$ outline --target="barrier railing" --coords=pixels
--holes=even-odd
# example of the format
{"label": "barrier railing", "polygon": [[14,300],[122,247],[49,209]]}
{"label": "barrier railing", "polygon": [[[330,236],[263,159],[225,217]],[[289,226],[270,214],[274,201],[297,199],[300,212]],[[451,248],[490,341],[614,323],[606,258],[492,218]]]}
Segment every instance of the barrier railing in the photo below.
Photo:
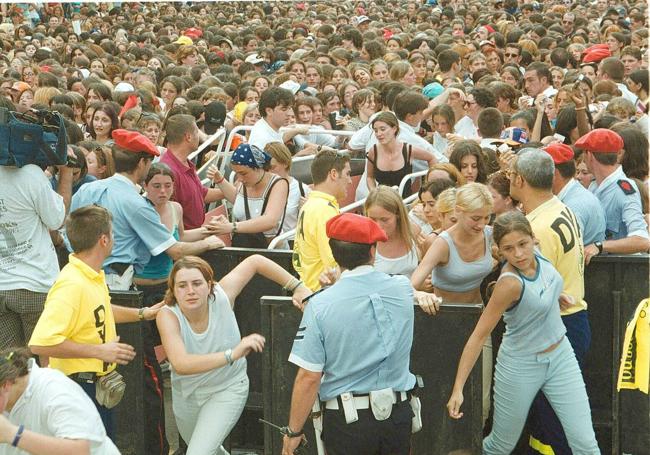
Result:
{"label": "barrier railing", "polygon": [[419,177],[426,176],[428,172],[428,170],[423,170],[425,171],[420,171],[411,173],[404,176],[399,185],[398,190],[398,194],[402,195],[403,191],[407,184],[410,184],[412,179],[415,178]]}
{"label": "barrier railing", "polygon": [[188,160],[194,161],[198,157],[200,153],[216,141],[221,136],[221,140],[219,144],[218,148],[221,148],[225,137],[226,129],[221,128],[213,134],[207,137],[207,139],[201,144],[200,144],[198,148],[188,156]]}

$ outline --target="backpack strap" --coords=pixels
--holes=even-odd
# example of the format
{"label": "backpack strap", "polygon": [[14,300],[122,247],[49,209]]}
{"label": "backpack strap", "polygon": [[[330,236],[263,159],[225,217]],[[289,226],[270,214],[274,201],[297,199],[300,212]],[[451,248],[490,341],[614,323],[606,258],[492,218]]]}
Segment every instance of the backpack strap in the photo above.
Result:
{"label": "backpack strap", "polygon": [[[288,184],[288,180],[284,178],[278,177],[273,180],[270,185],[264,197],[263,204],[261,212],[261,215],[263,215],[267,206],[270,195],[274,186],[280,181],[284,181]],[[284,204],[282,219],[276,236],[280,234],[284,223],[286,212],[286,208],[288,200],[288,196],[285,202],[285,206]],[[248,216],[248,206],[246,203],[247,214]]]}

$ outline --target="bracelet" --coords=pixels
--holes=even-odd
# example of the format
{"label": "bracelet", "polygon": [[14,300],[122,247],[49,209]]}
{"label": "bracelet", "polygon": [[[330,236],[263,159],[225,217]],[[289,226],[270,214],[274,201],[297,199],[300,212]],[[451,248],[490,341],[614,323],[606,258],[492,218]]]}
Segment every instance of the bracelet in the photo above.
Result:
{"label": "bracelet", "polygon": [[139,321],[144,321],[145,318],[144,315],[145,308],[143,307],[138,310],[138,315]]}
{"label": "bracelet", "polygon": [[301,281],[294,277],[291,277],[283,287],[282,290],[287,291],[293,292],[294,289],[300,284],[301,284]]}
{"label": "bracelet", "polygon": [[15,436],[11,444],[13,447],[17,447],[24,431],[24,425],[20,424],[19,426]]}
{"label": "bracelet", "polygon": [[297,288],[303,284],[303,282],[299,280],[295,286],[291,289],[289,291],[293,293]]}
{"label": "bracelet", "polygon": [[287,426],[283,428],[281,432],[283,433],[290,438],[294,438],[302,436],[304,434],[304,430],[301,430],[297,432],[292,431],[290,427],[287,424]]}
{"label": "bracelet", "polygon": [[233,221],[232,225],[233,231],[232,229],[232,233],[237,233],[237,222],[235,221]]}
{"label": "bracelet", "polygon": [[229,366],[231,366],[234,362],[232,355],[232,349],[227,349],[224,353],[225,358]]}

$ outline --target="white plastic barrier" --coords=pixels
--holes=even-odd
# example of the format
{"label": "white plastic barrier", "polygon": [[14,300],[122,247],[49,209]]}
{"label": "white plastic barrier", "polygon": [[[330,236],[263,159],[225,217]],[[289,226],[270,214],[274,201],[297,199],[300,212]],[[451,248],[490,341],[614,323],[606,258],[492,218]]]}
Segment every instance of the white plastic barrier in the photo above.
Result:
{"label": "white plastic barrier", "polygon": [[226,134],[226,130],[223,128],[219,128],[215,133],[211,135],[193,152],[188,156],[188,160],[194,160],[198,155],[215,141],[221,137],[220,144],[219,142],[218,149],[220,149],[223,147],[223,143],[225,139]]}
{"label": "white plastic barrier", "polygon": [[398,192],[401,196],[402,195],[404,189],[407,184],[410,184],[412,178],[426,176],[429,171],[427,170],[423,170],[425,171],[421,171],[410,173],[403,177],[398,188]]}

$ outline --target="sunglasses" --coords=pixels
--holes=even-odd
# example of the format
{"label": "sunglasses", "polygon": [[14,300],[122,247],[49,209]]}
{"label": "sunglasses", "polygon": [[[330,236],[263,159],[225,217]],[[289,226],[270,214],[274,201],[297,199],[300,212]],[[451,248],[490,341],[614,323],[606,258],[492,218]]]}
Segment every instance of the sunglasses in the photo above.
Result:
{"label": "sunglasses", "polygon": [[505,57],[517,57],[520,55],[517,53],[504,53]]}

